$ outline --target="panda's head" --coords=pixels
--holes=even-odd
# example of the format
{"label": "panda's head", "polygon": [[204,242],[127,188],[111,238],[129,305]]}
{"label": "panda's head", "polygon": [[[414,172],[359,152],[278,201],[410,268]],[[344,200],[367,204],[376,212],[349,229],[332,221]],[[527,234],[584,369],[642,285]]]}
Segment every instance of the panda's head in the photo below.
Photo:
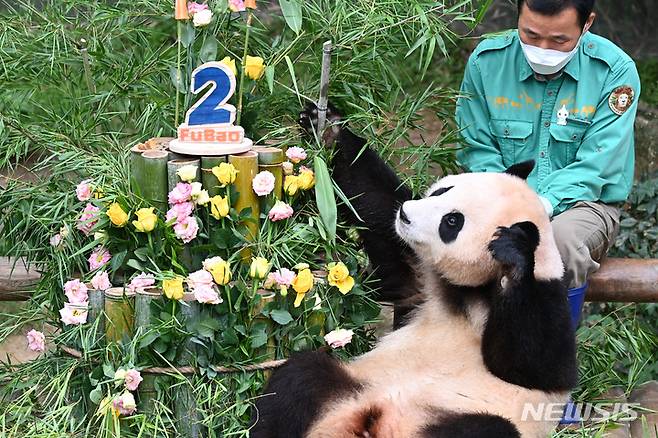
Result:
{"label": "panda's head", "polygon": [[396,229],[399,236],[412,247],[423,265],[423,270],[430,269],[455,285],[476,286],[485,284],[500,277],[502,267],[493,258],[488,248],[499,226],[508,227],[516,223],[530,221],[539,229],[540,241],[535,251],[535,278],[540,279],[560,279],[563,274],[563,265],[552,234],[549,218],[539,198],[527,184],[525,180],[534,166],[534,162],[530,161],[513,166],[504,173],[468,173],[441,178],[428,190],[425,198],[405,202],[397,212]]}

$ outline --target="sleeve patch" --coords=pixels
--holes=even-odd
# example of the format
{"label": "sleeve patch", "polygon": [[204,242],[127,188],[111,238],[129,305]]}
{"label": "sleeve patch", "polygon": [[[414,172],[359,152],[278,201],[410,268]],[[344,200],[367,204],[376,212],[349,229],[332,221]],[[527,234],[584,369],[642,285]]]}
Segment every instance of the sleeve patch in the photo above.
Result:
{"label": "sleeve patch", "polygon": [[614,89],[609,98],[608,101],[610,109],[617,115],[622,115],[631,107],[635,97],[635,93],[632,87],[628,85],[624,85],[618,87]]}

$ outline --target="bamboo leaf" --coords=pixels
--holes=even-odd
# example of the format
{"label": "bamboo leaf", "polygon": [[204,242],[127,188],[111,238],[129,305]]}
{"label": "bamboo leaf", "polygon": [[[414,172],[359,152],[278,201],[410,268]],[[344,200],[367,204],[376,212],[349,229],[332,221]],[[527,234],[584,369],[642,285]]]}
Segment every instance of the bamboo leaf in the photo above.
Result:
{"label": "bamboo leaf", "polygon": [[296,76],[292,62],[289,57],[286,54],[285,59],[286,63],[288,67],[292,80],[299,103],[300,107],[302,104],[298,87],[297,82]]}
{"label": "bamboo leaf", "polygon": [[285,20],[288,26],[298,35],[300,31],[302,26],[302,3],[298,0],[278,0]]}
{"label": "bamboo leaf", "polygon": [[272,94],[274,89],[274,79],[275,69],[274,65],[268,65],[265,70],[265,75],[270,93]]}
{"label": "bamboo leaf", "polygon": [[211,35],[207,35],[199,52],[199,56],[202,62],[212,61],[216,59],[217,51],[217,40]]}
{"label": "bamboo leaf", "polygon": [[315,190],[316,200],[321,219],[328,236],[328,240],[334,241],[336,235],[337,215],[337,210],[332,181],[326,164],[321,157],[316,156],[314,162],[314,168],[316,175],[316,186]]}

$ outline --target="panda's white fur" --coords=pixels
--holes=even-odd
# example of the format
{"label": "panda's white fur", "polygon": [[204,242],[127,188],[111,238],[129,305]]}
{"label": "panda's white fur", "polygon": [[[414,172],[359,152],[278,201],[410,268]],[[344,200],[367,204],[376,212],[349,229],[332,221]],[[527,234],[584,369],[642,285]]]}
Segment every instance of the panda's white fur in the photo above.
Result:
{"label": "panda's white fur", "polygon": [[[472,303],[466,316],[456,315],[448,310],[437,294],[438,285],[432,274],[424,277],[425,302],[416,312],[408,324],[384,337],[372,351],[343,366],[355,380],[366,383],[364,389],[344,399],[336,400],[324,409],[322,416],[312,427],[307,436],[321,438],[353,438],[356,425],[364,408],[371,406],[381,409],[374,436],[381,438],[413,437],[428,423],[436,420],[437,412],[445,411],[447,416],[455,412],[492,413],[511,420],[523,437],[546,437],[556,425],[550,421],[522,421],[525,404],[567,403],[568,391],[552,393],[529,389],[506,382],[494,376],[483,363],[481,348],[483,326],[486,320],[486,306]],[[524,181],[510,174],[465,174],[445,177],[428,190],[428,195],[440,188],[453,187],[442,195],[404,202],[403,208],[410,221],[408,225],[397,219],[396,224],[397,233],[413,247],[423,265],[420,271],[437,273],[457,285],[476,286],[501,277],[500,267],[486,248],[499,226],[509,226],[520,221],[529,221],[538,226],[541,238],[535,253],[535,277],[543,279],[556,279],[562,276],[563,266],[552,235],[549,220],[540,201]],[[465,215],[465,223],[455,242],[444,244],[438,234],[439,222],[445,214],[457,209]]]}

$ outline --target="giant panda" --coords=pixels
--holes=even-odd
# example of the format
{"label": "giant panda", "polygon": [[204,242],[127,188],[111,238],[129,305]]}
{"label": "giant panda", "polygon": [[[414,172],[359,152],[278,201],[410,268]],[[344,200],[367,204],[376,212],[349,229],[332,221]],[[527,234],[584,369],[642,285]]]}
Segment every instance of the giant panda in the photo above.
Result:
{"label": "giant panda", "polygon": [[[424,298],[400,328],[383,337],[373,350],[344,364],[323,352],[298,353],[272,375],[262,396],[256,401],[251,432],[252,438],[430,438],[484,438],[545,437],[557,426],[553,421],[536,420],[523,412],[565,404],[577,378],[575,338],[570,318],[562,264],[545,210],[525,180],[535,164],[531,161],[513,166],[504,173],[471,173],[441,177],[421,198],[415,200],[387,165],[339,120],[335,110],[331,116],[334,125],[325,134],[325,139],[335,150],[332,175],[343,191],[354,198],[352,204],[368,228],[364,239],[369,257],[386,262],[400,270],[380,273],[384,285],[401,285],[387,276],[410,275]],[[301,123],[309,129],[316,118],[314,107],[302,113]],[[372,241],[379,236],[387,241]]]}

